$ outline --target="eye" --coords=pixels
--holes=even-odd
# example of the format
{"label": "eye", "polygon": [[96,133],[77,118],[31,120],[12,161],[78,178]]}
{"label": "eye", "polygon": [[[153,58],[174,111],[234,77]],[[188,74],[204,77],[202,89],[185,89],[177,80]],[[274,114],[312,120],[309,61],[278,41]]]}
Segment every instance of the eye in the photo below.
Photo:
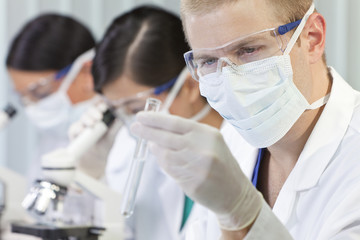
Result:
{"label": "eye", "polygon": [[246,48],[242,51],[244,51],[244,53],[249,54],[254,53],[256,50],[256,48]]}
{"label": "eye", "polygon": [[207,65],[211,65],[215,63],[217,61],[214,59],[210,59],[204,62],[206,63],[203,64]]}
{"label": "eye", "polygon": [[261,49],[258,47],[244,47],[240,49],[239,50],[237,54],[240,56],[246,56],[251,55],[259,51]]}
{"label": "eye", "polygon": [[197,66],[200,68],[205,67],[209,67],[217,63],[217,59],[215,58],[210,58],[206,59],[199,59],[197,62]]}

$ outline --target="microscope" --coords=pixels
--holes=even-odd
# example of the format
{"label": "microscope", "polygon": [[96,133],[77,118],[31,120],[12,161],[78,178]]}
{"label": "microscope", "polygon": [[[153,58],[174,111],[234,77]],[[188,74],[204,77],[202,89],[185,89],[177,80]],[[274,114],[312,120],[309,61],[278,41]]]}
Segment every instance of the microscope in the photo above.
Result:
{"label": "microscope", "polygon": [[[7,225],[11,222],[19,219],[24,220],[31,221],[27,213],[21,206],[22,200],[26,194],[27,182],[25,178],[21,175],[5,167],[0,166],[0,218],[1,222],[0,229],[0,240],[2,237],[2,232],[3,228],[7,229]],[[17,113],[16,108],[9,103],[4,109],[0,110],[0,130],[4,129],[9,123],[13,120]]]}
{"label": "microscope", "polygon": [[[26,182],[24,178],[18,174],[10,170],[0,166],[0,219],[2,224],[5,218],[6,220],[11,219],[11,214],[12,216],[16,215],[15,212],[24,212],[17,210],[19,207],[21,202],[20,200],[24,196],[18,193],[25,193]],[[10,103],[2,110],[0,110],[0,130],[6,127],[9,122],[14,118],[17,112],[15,108]],[[4,209],[8,209],[7,213]],[[22,216],[24,214],[18,213]]]}
{"label": "microscope", "polygon": [[[34,236],[49,240],[67,239],[88,240],[92,239],[109,240],[123,240],[123,218],[120,211],[121,200],[121,196],[110,188],[105,184],[76,168],[76,163],[80,157],[92,147],[107,131],[114,121],[115,117],[111,110],[107,110],[103,115],[102,121],[97,122],[92,128],[87,128],[65,148],[56,150],[42,157],[42,169],[44,178],[36,181],[29,193],[22,202],[22,206],[34,217],[38,220],[36,224],[29,224],[18,222],[12,223],[12,232],[25,234]],[[68,187],[74,183],[98,199],[102,200],[102,226],[77,225],[64,221],[62,213],[64,205],[64,200],[68,192]],[[52,219],[42,219],[51,210]]]}

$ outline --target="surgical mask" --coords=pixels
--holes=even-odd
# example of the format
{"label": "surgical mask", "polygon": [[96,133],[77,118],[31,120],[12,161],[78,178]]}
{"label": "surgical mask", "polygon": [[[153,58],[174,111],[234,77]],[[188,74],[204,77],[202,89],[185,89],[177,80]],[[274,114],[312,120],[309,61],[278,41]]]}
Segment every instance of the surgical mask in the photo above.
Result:
{"label": "surgical mask", "polygon": [[310,105],[295,85],[293,81],[293,72],[289,54],[300,34],[308,18],[314,12],[314,4],[308,11],[290,40],[286,49],[283,55],[270,57],[265,59],[238,66],[225,57],[219,59],[219,65],[223,65],[221,72],[217,72],[206,75],[199,78],[201,94],[206,97],[210,105],[216,110],[237,129],[244,139],[254,146],[260,148],[271,146],[284,137],[299,118],[305,110],[319,108],[327,102],[329,95],[323,98]]}
{"label": "surgical mask", "polygon": [[66,134],[66,132],[71,123],[77,120],[85,110],[91,103],[91,100],[73,105],[72,104],[67,94],[68,89],[80,71],[84,63],[94,58],[95,51],[92,49],[78,57],[72,66],[69,72],[56,92],[44,98],[32,105],[26,107],[26,113],[29,118],[39,129],[59,133]]}

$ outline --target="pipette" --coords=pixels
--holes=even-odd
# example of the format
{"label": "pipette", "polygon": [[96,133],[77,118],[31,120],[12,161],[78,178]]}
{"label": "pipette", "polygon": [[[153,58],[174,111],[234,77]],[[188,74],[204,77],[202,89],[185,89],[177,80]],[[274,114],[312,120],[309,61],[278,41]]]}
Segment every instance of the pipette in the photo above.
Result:
{"label": "pipette", "polygon": [[[141,178],[143,169],[147,155],[147,141],[141,138],[137,139],[137,143],[134,155],[131,163],[130,170],[126,184],[125,188],[123,201],[122,203],[121,212],[125,217],[129,217],[133,214],[137,192]],[[145,107],[144,111],[151,111],[155,112],[159,111],[160,105],[161,105],[161,101],[157,99],[152,98],[148,98]]]}

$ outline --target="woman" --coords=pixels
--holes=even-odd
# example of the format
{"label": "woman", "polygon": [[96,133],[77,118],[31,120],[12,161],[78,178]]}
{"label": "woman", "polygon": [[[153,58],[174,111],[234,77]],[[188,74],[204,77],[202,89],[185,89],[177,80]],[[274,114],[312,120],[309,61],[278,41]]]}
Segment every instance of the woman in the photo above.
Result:
{"label": "woman", "polygon": [[[14,86],[22,101],[29,119],[37,128],[39,134],[38,153],[36,159],[32,160],[28,178],[31,182],[37,178],[41,178],[40,173],[40,164],[41,156],[58,148],[67,146],[69,142],[67,135],[67,131],[71,123],[77,120],[84,111],[91,105],[94,100],[93,82],[91,74],[91,63],[94,53],[95,41],[90,31],[81,23],[70,17],[54,14],[44,14],[30,21],[21,29],[12,42],[6,61],[7,69]],[[70,211],[66,221],[82,224],[88,224],[91,219],[92,200],[83,202],[83,194],[73,193],[67,199],[69,203],[69,208],[65,207],[65,212]],[[94,167],[88,168],[89,164],[83,170],[89,170],[88,173],[96,177],[100,176],[100,171],[91,171]],[[97,169],[104,169],[104,162],[97,161]]]}
{"label": "woman", "polygon": [[[90,71],[93,54],[88,53],[87,59],[83,60],[81,68],[74,78],[63,81],[71,69],[75,60],[81,55],[95,46],[95,41],[89,30],[75,19],[57,14],[44,14],[28,22],[15,37],[11,44],[6,61],[6,65],[13,84],[21,99],[30,121],[37,127],[39,134],[39,147],[37,161],[39,161],[42,155],[57,148],[68,145],[67,130],[70,124],[78,118],[90,103],[95,94],[92,88],[92,79]],[[40,169],[39,164],[32,164],[31,179],[37,178]]]}
{"label": "woman", "polygon": [[[223,120],[215,111],[210,109],[205,99],[200,96],[198,85],[186,72],[182,71],[185,66],[182,54],[188,50],[180,19],[175,15],[156,7],[144,6],[135,9],[122,15],[113,21],[102,40],[97,47],[92,69],[96,91],[102,94],[107,104],[114,108],[119,118],[123,120],[127,127],[137,112],[144,109],[146,97],[153,97],[162,100],[162,111],[168,111],[172,114],[196,120],[210,125],[219,128],[223,125]],[[147,160],[138,193],[134,214],[126,221],[130,234],[127,239],[184,239],[185,233],[197,215],[204,211],[198,206],[193,206],[191,200],[187,198],[177,185],[159,169],[153,157],[149,156]],[[135,141],[125,127],[119,133],[109,155],[107,169],[107,179],[111,187],[123,193],[132,157],[135,147]]]}

